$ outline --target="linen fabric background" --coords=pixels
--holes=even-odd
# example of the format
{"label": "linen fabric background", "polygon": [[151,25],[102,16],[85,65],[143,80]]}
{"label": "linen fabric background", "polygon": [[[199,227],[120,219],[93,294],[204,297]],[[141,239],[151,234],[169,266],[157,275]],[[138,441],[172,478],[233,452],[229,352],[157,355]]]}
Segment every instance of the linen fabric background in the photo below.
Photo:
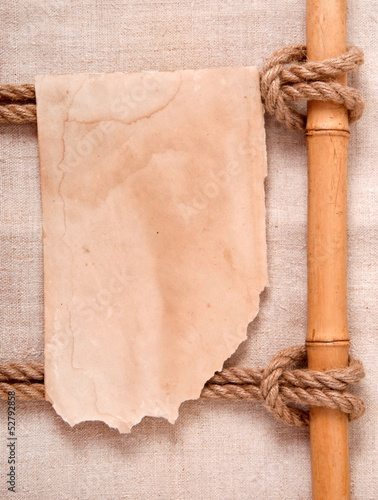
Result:
{"label": "linen fabric background", "polygon": [[[311,493],[309,431],[288,427],[277,421],[258,404],[225,402],[189,401],[183,404],[175,426],[162,419],[146,418],[127,436],[100,423],[84,423],[72,428],[56,415],[49,403],[17,403],[17,494],[7,493],[6,404],[0,403],[0,497],[26,499],[108,499],[163,500],[310,499]],[[57,73],[165,70],[263,64],[263,60],[281,46],[305,42],[305,0],[256,0],[95,0],[3,0],[0,5],[0,82],[5,83],[33,83],[36,74]],[[364,418],[350,425],[352,497],[360,500],[377,499],[378,376],[376,331],[377,317],[377,199],[376,138],[378,69],[376,63],[377,1],[349,0],[348,41],[364,48],[366,63],[349,81],[360,89],[368,104],[363,119],[352,127],[349,160],[349,221],[348,266],[349,322],[353,355],[363,360],[367,375],[356,392],[365,398],[368,409]],[[304,342],[306,330],[306,149],[303,133],[288,131],[271,117],[266,117],[268,172],[266,183],[268,262],[270,286],[262,293],[259,315],[248,329],[248,339],[226,363],[262,367],[278,349]],[[4,126],[0,130],[0,279],[0,356],[2,361],[43,360],[43,290],[41,204],[36,125]]]}

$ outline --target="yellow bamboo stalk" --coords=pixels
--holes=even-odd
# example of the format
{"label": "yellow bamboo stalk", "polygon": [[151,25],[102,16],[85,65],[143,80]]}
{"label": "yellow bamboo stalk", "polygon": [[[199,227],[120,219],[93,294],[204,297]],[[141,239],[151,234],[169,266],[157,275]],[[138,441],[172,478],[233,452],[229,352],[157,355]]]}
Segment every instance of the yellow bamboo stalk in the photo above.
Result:
{"label": "yellow bamboo stalk", "polygon": [[[308,153],[308,312],[307,351],[309,368],[322,371],[347,366],[349,347],[347,319],[346,267],[347,197],[347,153],[349,134],[347,110],[342,106],[327,102],[309,102],[306,132]],[[350,498],[349,452],[348,437],[348,416],[338,411],[322,408],[310,408],[310,432],[313,500],[342,500]],[[310,60],[318,61],[337,56],[346,50],[346,0],[307,0],[307,53]],[[339,79],[346,85],[346,76]]]}

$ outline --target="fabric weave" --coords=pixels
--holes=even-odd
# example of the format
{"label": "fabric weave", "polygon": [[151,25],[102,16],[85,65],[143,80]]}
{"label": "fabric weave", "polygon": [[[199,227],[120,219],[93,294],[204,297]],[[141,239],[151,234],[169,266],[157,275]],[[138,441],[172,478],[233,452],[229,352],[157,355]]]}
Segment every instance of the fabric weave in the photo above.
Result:
{"label": "fabric weave", "polygon": [[[127,436],[98,423],[81,424],[72,429],[55,414],[49,403],[17,404],[17,498],[32,500],[94,499],[277,500],[295,500],[311,498],[310,453],[308,431],[279,424],[264,409],[251,403],[192,401],[183,403],[177,423],[173,426],[160,419],[146,418]],[[0,3],[0,47],[1,52],[0,79],[2,83],[32,83],[37,74],[182,69],[262,64],[279,46],[305,43],[305,1],[293,0],[263,2],[255,0],[95,0],[5,0]],[[376,138],[378,70],[375,52],[376,26],[376,2],[349,0],[348,43],[360,46],[365,52],[365,65],[350,77],[350,84],[360,90],[367,104],[363,119],[352,127],[349,154],[349,240],[348,259],[349,323],[353,355],[363,361],[367,375],[356,391],[367,402],[367,415],[350,425],[352,497],[361,500],[375,499],[378,488],[376,465],[378,461],[377,312],[377,199]],[[249,338],[225,365],[264,366],[276,350],[304,342],[306,327],[306,150],[303,133],[289,131],[267,116],[266,125],[269,176],[266,182],[268,263],[270,287],[262,293],[259,315],[249,328]],[[43,302],[41,205],[36,126],[1,125],[0,130],[0,355],[2,361],[43,360]],[[3,445],[0,454],[0,497],[6,497],[5,475],[8,471],[6,448],[6,405],[0,403],[0,435]]]}

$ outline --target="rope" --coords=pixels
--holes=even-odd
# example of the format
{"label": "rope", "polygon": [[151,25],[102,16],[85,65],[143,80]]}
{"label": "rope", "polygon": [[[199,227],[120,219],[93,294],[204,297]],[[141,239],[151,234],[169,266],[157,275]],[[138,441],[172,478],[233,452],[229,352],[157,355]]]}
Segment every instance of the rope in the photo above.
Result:
{"label": "rope", "polygon": [[335,58],[317,62],[307,61],[306,46],[292,46],[279,49],[266,61],[260,76],[260,82],[262,99],[268,113],[274,115],[279,122],[285,123],[288,128],[302,130],[306,127],[306,116],[300,113],[288,104],[302,100],[308,101],[312,100],[331,101],[343,105],[347,108],[350,122],[356,121],[362,116],[364,108],[364,101],[357,90],[338,83],[333,80],[346,73],[354,70],[363,63],[363,51],[357,47],[348,47],[347,52]]}
{"label": "rope", "polygon": [[30,84],[4,84],[0,86],[0,102],[8,101],[15,102],[35,101],[35,90],[34,85]]}
{"label": "rope", "polygon": [[[306,117],[289,105],[302,100],[308,101],[313,100],[331,101],[345,106],[348,111],[350,123],[356,121],[362,116],[364,108],[364,101],[357,90],[333,81],[346,73],[354,70],[363,63],[363,53],[361,49],[353,46],[348,48],[347,52],[335,58],[319,62],[307,61],[306,46],[291,46],[279,49],[267,60],[261,72],[260,79],[262,100],[267,111],[291,129],[305,129]],[[36,123],[35,85],[30,84],[16,85],[0,85],[0,123]]]}
{"label": "rope", "polygon": [[[349,415],[350,420],[354,420],[362,416],[365,410],[364,402],[358,397],[346,391],[348,384],[357,384],[364,376],[364,371],[361,363],[351,357],[349,367],[325,372],[319,372],[306,369],[298,369],[297,366],[306,363],[306,350],[304,345],[283,350],[276,354],[264,370],[237,367],[229,368],[215,374],[205,385],[199,397],[206,399],[247,400],[263,402],[265,407],[278,418],[288,424],[303,427],[308,426],[309,419],[308,412],[300,408],[304,405],[325,407],[340,410]],[[44,400],[43,367],[42,363],[1,363],[0,368],[0,399],[7,399],[8,391],[14,391],[17,399],[24,400]]]}
{"label": "rope", "polygon": [[44,383],[10,383],[0,382],[0,399],[7,400],[9,391],[14,391],[17,400],[27,401],[34,400],[44,400],[45,398]]}
{"label": "rope", "polygon": [[295,404],[299,405],[320,406],[340,410],[349,415],[350,420],[354,420],[362,416],[365,411],[365,406],[362,400],[356,396],[345,391],[349,384],[357,384],[364,376],[364,372],[361,362],[350,358],[349,367],[325,372],[319,372],[306,369],[296,369],[296,365],[306,363],[306,346],[296,346],[278,352],[264,370],[235,367],[218,372],[207,382],[201,394],[203,398],[236,400],[247,399],[264,402],[264,406],[278,418],[288,424],[303,427],[308,426],[309,418],[309,412],[291,405]]}
{"label": "rope", "polygon": [[8,391],[14,391],[18,400],[44,400],[45,396],[44,385],[44,367],[42,363],[36,362],[27,362],[23,363],[0,363],[0,399],[8,399]]}
{"label": "rope", "polygon": [[12,123],[21,124],[36,123],[36,104],[0,104],[0,123]]}
{"label": "rope", "polygon": [[44,377],[44,368],[42,363],[36,362],[29,362],[27,363],[0,363],[0,382],[20,382],[43,381]]}
{"label": "rope", "polygon": [[36,123],[36,110],[35,89],[33,84],[4,84],[0,86],[0,123],[12,123],[21,124]]}

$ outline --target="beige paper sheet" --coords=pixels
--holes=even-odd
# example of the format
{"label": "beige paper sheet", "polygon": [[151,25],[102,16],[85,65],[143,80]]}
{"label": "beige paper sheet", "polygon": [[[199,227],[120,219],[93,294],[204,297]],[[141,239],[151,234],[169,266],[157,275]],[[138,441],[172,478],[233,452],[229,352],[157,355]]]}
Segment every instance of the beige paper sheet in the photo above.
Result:
{"label": "beige paper sheet", "polygon": [[84,420],[102,420],[126,433],[145,416],[165,417],[173,424],[182,401],[198,398],[204,384],[246,337],[247,325],[257,314],[259,294],[267,283],[265,230],[264,180],[266,173],[265,138],[258,69],[254,67],[123,74],[39,76],[36,82],[38,126],[42,189],[44,241],[45,331],[45,372],[46,394],[58,413],[72,425]]}

